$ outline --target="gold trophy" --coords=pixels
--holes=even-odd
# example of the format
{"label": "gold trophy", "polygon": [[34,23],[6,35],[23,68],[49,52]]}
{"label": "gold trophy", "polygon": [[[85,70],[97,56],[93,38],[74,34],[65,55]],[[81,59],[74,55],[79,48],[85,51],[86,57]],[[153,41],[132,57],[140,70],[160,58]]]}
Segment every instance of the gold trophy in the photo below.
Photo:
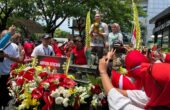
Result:
{"label": "gold trophy", "polygon": [[99,23],[97,22],[94,23],[93,32],[98,33],[99,33]]}
{"label": "gold trophy", "polygon": [[93,32],[97,33],[101,32],[100,33],[104,32],[103,28],[99,26],[101,25],[98,25],[101,23],[98,22],[96,22],[94,23]]}

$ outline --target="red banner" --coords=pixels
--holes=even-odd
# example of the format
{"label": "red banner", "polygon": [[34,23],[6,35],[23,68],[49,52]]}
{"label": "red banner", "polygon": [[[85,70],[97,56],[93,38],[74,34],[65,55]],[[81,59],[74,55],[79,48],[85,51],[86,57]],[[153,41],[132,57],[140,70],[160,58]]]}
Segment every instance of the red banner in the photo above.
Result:
{"label": "red banner", "polygon": [[39,56],[37,57],[38,61],[38,65],[45,67],[48,66],[54,68],[56,68],[58,73],[64,73],[64,71],[63,67],[66,63],[66,59],[68,59],[66,57],[62,57],[50,56]]}

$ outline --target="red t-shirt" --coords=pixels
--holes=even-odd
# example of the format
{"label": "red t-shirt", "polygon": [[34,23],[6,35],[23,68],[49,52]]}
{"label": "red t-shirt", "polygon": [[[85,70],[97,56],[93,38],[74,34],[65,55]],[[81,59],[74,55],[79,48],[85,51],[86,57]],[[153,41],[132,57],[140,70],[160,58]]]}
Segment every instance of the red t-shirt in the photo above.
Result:
{"label": "red t-shirt", "polygon": [[86,65],[87,63],[85,53],[85,49],[84,48],[80,50],[77,50],[77,48],[74,48],[72,52],[74,55],[74,59],[73,63],[75,64],[82,65]]}

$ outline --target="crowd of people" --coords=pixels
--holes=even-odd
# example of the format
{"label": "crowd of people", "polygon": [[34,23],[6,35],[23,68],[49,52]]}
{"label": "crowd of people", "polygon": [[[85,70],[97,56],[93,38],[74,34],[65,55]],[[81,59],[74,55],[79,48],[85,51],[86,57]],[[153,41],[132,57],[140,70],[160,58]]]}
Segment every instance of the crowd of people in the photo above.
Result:
{"label": "crowd of people", "polygon": [[[90,32],[91,38],[91,48],[87,48],[84,44],[84,40],[79,36],[66,42],[60,46],[58,45],[58,41],[50,36],[50,34],[45,34],[41,36],[41,43],[37,45],[33,42],[27,40],[22,43],[21,40],[21,34],[15,32],[16,28],[15,26],[11,26],[8,30],[1,31],[0,42],[0,48],[2,53],[0,56],[0,97],[3,101],[0,102],[0,106],[7,106],[10,97],[8,93],[7,85],[7,81],[10,74],[11,65],[17,63],[27,63],[32,61],[32,58],[36,57],[40,55],[47,56],[70,57],[71,61],[70,62],[71,64],[82,65],[91,65],[95,64],[98,65],[98,69],[100,74],[104,89],[108,97],[109,110],[134,110],[153,109],[155,110],[160,109],[164,110],[166,109],[170,109],[170,63],[170,54],[165,54],[161,52],[161,48],[157,45],[155,45],[150,49],[145,48],[141,50],[135,50],[132,44],[126,45],[123,44],[123,36],[120,27],[118,23],[113,23],[111,26],[111,32],[109,32],[108,25],[101,21],[101,14],[97,13],[95,16],[95,20],[91,27]],[[127,74],[123,75],[117,71],[117,68],[111,68],[116,66],[120,67],[121,66],[127,69]],[[93,56],[95,56],[95,59],[101,59],[94,62]]]}

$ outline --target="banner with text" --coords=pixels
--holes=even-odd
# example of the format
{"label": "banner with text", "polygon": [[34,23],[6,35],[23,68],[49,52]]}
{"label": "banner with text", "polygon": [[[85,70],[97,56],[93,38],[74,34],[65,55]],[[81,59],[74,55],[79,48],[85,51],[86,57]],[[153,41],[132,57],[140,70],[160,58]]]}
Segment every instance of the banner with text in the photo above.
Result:
{"label": "banner with text", "polygon": [[62,57],[50,56],[39,56],[37,57],[38,61],[38,65],[43,66],[44,67],[49,66],[53,68],[56,68],[58,73],[64,73],[64,66],[66,63],[67,58],[66,57]]}

